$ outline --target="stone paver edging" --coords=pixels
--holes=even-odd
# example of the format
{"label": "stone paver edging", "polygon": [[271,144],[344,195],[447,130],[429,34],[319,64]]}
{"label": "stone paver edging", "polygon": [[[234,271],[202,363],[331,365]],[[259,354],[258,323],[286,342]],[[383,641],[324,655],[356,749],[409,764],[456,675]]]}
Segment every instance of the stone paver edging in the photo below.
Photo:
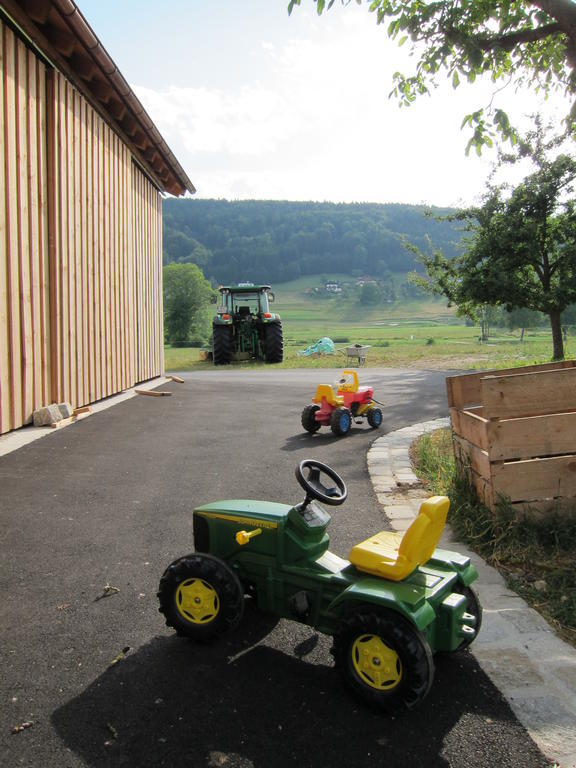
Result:
{"label": "stone paver edging", "polygon": [[[472,558],[479,572],[479,578],[475,585],[484,609],[482,630],[471,649],[479,664],[506,698],[515,714],[546,757],[561,768],[576,768],[576,650],[559,638],[545,620],[515,593],[508,589],[501,574],[460,543],[455,543],[448,529],[442,540],[442,547],[456,549]],[[377,497],[392,528],[401,531],[405,530],[418,513],[420,501],[428,495],[412,471],[409,455],[410,444],[420,435],[449,425],[449,419],[438,419],[405,428],[376,439],[367,455],[368,469]]]}

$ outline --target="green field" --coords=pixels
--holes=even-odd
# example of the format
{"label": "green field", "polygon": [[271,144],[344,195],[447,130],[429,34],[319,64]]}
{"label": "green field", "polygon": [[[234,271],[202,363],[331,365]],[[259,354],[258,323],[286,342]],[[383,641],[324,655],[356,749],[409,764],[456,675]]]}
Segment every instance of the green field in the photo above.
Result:
{"label": "green field", "polygon": [[[345,347],[356,344],[367,345],[366,367],[404,367],[477,369],[512,367],[550,361],[552,353],[551,335],[548,328],[529,329],[521,342],[520,333],[494,329],[487,343],[481,343],[479,327],[467,326],[443,300],[427,298],[408,302],[398,301],[388,304],[367,307],[359,304],[357,296],[320,298],[305,291],[323,284],[323,278],[317,276],[273,286],[276,299],[272,309],[280,314],[283,322],[285,350],[284,362],[274,367],[294,368],[301,367],[341,367],[346,364]],[[165,348],[166,371],[180,371],[209,368],[212,364],[201,359],[201,350],[192,348],[178,349]],[[305,357],[297,354],[323,337],[330,337],[338,350],[336,354],[317,357]],[[576,342],[572,336],[567,336],[566,357],[570,357]],[[262,363],[240,363],[234,367],[259,367]],[[330,279],[351,280],[349,276],[327,275]]]}

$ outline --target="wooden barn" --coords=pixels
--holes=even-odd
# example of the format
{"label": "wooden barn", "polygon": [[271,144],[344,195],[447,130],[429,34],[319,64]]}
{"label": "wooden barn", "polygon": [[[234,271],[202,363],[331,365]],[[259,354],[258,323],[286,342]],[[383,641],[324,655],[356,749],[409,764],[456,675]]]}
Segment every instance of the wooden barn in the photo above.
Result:
{"label": "wooden barn", "polygon": [[76,409],[163,374],[162,271],[162,193],[178,196],[195,189],[143,108],[72,0],[0,0],[0,279],[0,434],[29,423],[35,410],[49,404],[66,402]]}

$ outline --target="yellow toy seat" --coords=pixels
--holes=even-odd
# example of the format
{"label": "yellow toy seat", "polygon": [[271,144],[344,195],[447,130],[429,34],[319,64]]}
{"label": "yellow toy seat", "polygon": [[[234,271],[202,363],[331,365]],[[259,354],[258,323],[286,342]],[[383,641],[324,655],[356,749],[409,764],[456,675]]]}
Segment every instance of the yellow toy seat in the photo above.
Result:
{"label": "yellow toy seat", "polygon": [[403,534],[394,532],[383,531],[353,547],[348,558],[358,570],[395,581],[403,580],[419,566],[425,564],[431,557],[440,539],[446,520],[450,502],[446,496],[434,496],[422,503],[417,517]]}
{"label": "yellow toy seat", "polygon": [[312,403],[321,404],[324,398],[330,406],[337,407],[343,404],[343,400],[335,395],[333,388],[328,384],[322,384],[317,386],[317,390],[315,395],[312,399]]}

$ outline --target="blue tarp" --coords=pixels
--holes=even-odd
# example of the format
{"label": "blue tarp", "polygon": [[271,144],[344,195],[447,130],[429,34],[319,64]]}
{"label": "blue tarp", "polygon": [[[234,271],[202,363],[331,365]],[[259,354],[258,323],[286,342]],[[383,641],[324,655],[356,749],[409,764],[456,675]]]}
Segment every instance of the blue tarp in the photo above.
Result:
{"label": "blue tarp", "polygon": [[335,352],[334,342],[329,337],[323,337],[316,342],[315,344],[311,345],[304,350],[298,352],[298,355],[309,356],[315,354],[334,354]]}

